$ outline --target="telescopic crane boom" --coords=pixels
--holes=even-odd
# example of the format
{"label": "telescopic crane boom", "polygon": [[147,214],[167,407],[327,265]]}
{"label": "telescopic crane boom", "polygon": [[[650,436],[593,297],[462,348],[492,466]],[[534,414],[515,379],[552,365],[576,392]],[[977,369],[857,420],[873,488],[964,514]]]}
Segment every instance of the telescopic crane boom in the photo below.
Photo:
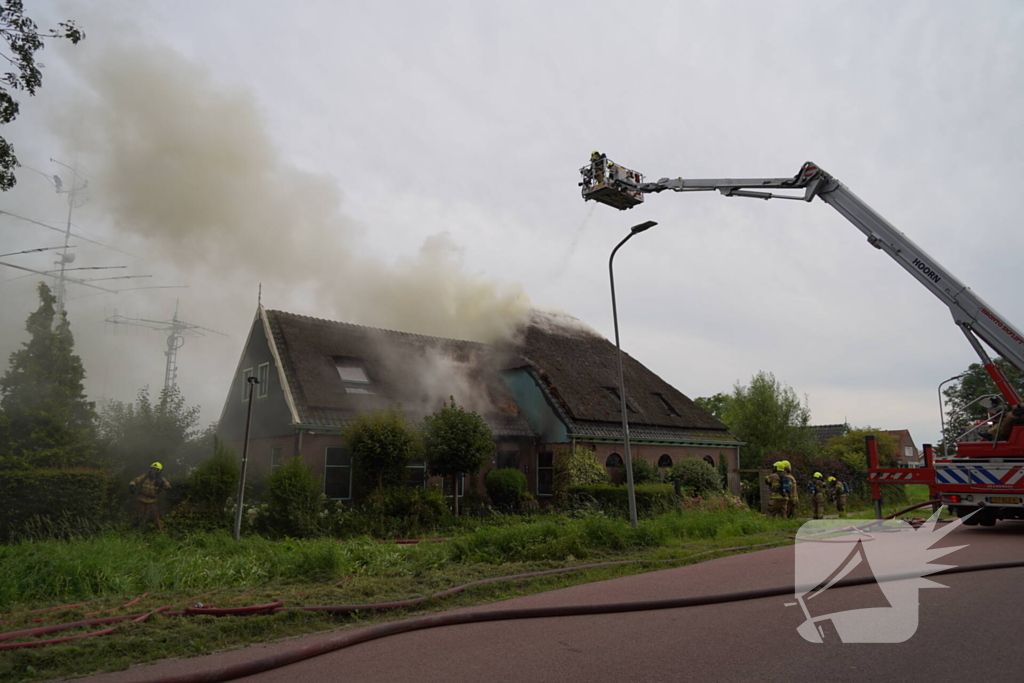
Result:
{"label": "telescopic crane boom", "polygon": [[[657,193],[669,190],[678,192],[717,191],[726,196],[765,199],[792,199],[810,202],[817,197],[834,208],[864,234],[871,245],[887,254],[946,305],[1009,405],[1018,405],[1021,399],[979,341],[983,341],[1016,368],[1024,373],[1024,336],[1008,321],[906,236],[836,179],[811,162],[806,162],[795,176],[787,178],[721,179],[701,179],[663,178],[655,182],[643,182],[643,175],[602,159],[608,166],[595,169],[593,164],[582,168],[582,194],[585,200],[594,200],[624,210],[641,203],[644,194]],[[766,190],[803,190],[802,195],[777,193]]]}

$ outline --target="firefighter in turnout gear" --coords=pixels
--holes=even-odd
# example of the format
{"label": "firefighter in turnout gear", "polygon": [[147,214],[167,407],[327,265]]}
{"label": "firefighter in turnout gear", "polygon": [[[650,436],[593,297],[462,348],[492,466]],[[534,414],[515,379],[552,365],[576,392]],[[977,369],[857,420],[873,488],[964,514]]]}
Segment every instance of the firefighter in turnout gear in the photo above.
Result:
{"label": "firefighter in turnout gear", "polygon": [[773,464],[775,471],[765,478],[765,482],[770,491],[770,499],[767,514],[771,517],[775,517],[781,515],[785,518],[787,511],[787,504],[789,492],[789,483],[784,474],[781,461]]}
{"label": "firefighter in turnout gear", "polygon": [[829,488],[830,499],[834,500],[838,512],[840,517],[846,518],[846,506],[847,496],[849,492],[849,486],[844,482],[839,481],[834,477],[830,476],[827,480],[827,485]]}
{"label": "firefighter in turnout gear", "polygon": [[147,473],[132,480],[129,485],[130,492],[137,495],[137,504],[135,514],[135,525],[141,528],[147,527],[149,523],[155,521],[158,528],[162,532],[162,525],[159,514],[158,499],[160,492],[171,488],[170,483],[162,477],[163,465],[159,462],[154,462]]}
{"label": "firefighter in turnout gear", "polygon": [[783,466],[784,471],[784,475],[788,480],[789,494],[787,504],[787,518],[795,518],[799,502],[797,481],[792,473],[792,468],[791,463],[787,460],[780,461]]}
{"label": "firefighter in turnout gear", "polygon": [[823,476],[820,472],[815,472],[809,484],[809,488],[811,495],[813,514],[813,519],[823,519],[824,515],[826,486]]}

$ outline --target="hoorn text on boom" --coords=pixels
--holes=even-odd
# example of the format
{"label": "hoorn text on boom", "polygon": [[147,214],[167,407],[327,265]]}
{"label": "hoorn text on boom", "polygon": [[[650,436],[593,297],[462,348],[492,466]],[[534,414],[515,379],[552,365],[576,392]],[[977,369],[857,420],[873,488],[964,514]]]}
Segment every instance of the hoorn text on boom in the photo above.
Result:
{"label": "hoorn text on boom", "polygon": [[916,257],[913,262],[913,263],[923,274],[937,284],[942,278],[936,273],[925,263]]}

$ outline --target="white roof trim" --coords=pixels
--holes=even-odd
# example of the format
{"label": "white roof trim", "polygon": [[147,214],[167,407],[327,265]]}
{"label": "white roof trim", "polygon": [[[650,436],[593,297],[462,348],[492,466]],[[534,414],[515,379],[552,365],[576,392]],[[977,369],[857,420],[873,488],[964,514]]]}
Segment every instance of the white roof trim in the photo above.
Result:
{"label": "white roof trim", "polygon": [[265,308],[259,305],[257,314],[261,318],[263,323],[265,336],[276,365],[280,384],[283,389],[286,402],[290,410],[293,424],[299,424],[300,421],[293,395],[289,384],[286,378],[278,349],[276,347],[276,341],[270,329],[268,319]]}

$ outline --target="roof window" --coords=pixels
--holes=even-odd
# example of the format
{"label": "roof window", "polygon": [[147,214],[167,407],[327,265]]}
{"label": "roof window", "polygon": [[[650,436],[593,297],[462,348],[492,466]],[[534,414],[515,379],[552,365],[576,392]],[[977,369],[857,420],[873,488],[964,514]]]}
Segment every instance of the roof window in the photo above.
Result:
{"label": "roof window", "polygon": [[[613,397],[617,405],[621,405],[621,400],[619,390],[615,387],[607,386],[603,388],[605,388]],[[634,406],[627,396],[626,401],[627,412],[637,412]]]}
{"label": "roof window", "polygon": [[356,394],[371,395],[374,393],[371,389],[371,383],[364,369],[362,362],[357,359],[347,358],[335,358],[334,361],[336,369],[347,394]]}
{"label": "roof window", "polygon": [[662,393],[656,392],[652,392],[661,402],[667,411],[669,415],[679,417],[681,417],[680,413],[676,410],[672,404],[666,399]]}

